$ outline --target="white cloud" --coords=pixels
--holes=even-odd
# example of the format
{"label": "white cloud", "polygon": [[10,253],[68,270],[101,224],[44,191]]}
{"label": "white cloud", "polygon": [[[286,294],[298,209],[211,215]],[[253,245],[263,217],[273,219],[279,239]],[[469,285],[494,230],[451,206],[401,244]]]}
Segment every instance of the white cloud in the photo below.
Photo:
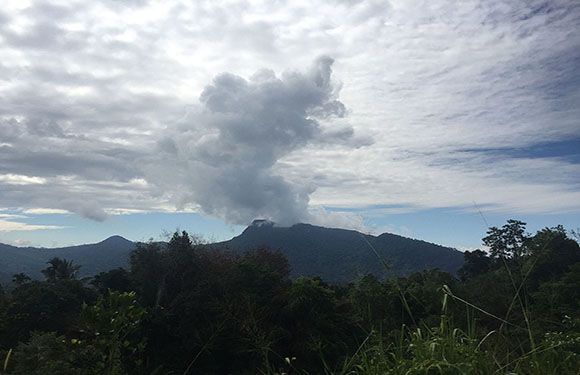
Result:
{"label": "white cloud", "polygon": [[31,209],[26,209],[22,210],[23,213],[29,215],[37,215],[56,214],[70,214],[70,212],[66,210],[59,209],[41,208],[29,208]]}
{"label": "white cloud", "polygon": [[0,232],[24,231],[46,230],[55,229],[60,229],[65,228],[61,226],[47,225],[37,225],[14,221],[9,220],[5,220],[0,218]]}
{"label": "white cloud", "polygon": [[20,175],[16,174],[0,174],[0,183],[3,183],[11,185],[17,185],[40,184],[46,184],[46,179],[40,177]]}
{"label": "white cloud", "polygon": [[[117,2],[10,2],[0,10],[0,93],[3,99],[0,120],[0,206],[68,211],[99,221],[111,214],[174,208],[202,211],[238,223],[255,214],[281,211],[272,216],[303,217],[309,206],[337,206],[364,210],[377,204],[403,210],[442,207],[471,207],[474,201],[486,211],[540,213],[580,213],[580,165],[565,158],[544,157],[532,151],[537,143],[580,139],[580,93],[578,63],[580,56],[580,8],[566,0],[518,2],[503,0],[374,1],[184,2],[173,0]],[[333,111],[347,116],[317,118],[317,135],[288,137],[282,134],[251,132],[260,128],[256,107],[269,98],[258,95],[269,80],[291,88],[292,81],[283,72],[304,71],[316,56],[327,54],[335,59],[332,90],[327,104],[318,100],[317,116]],[[260,202],[269,191],[281,201],[277,209],[259,210],[242,208],[240,202]],[[238,91],[247,97],[218,92],[202,95],[205,88],[223,89],[227,78],[251,87]],[[247,118],[237,139],[226,131],[234,116]],[[298,90],[294,98],[283,97],[287,112],[312,91]],[[236,185],[256,186],[255,195],[233,195]],[[243,162],[248,157],[258,166],[260,151],[266,152],[261,170]],[[501,153],[501,149],[532,150],[521,157]],[[358,219],[346,216],[340,219],[355,228]],[[261,68],[273,69],[274,73],[251,76]],[[320,217],[336,223],[336,214],[331,214]],[[238,142],[243,135],[256,138],[249,142]],[[220,157],[233,157],[232,164],[221,161]],[[230,147],[220,154],[215,145]],[[230,105],[228,114],[215,114]]]}
{"label": "white cloud", "polygon": [[118,209],[106,209],[106,213],[109,215],[128,215],[133,214],[144,213],[148,212],[148,210],[128,209],[120,209],[116,208]]}
{"label": "white cloud", "polygon": [[15,214],[8,214],[0,213],[0,218],[7,219],[15,219],[26,218],[26,216]]}

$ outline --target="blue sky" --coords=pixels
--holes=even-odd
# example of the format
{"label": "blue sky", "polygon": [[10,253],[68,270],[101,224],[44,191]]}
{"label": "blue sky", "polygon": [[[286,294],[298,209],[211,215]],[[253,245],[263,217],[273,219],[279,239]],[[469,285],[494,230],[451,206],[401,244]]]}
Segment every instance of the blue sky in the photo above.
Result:
{"label": "blue sky", "polygon": [[9,0],[0,11],[0,242],[22,245],[60,246],[98,241],[116,233],[138,241],[180,228],[220,241],[238,234],[255,218],[267,218],[285,226],[300,222],[379,233],[386,231],[465,249],[478,247],[488,225],[501,226],[509,217],[527,221],[530,232],[561,223],[570,230],[580,227],[580,5],[566,0],[516,2],[509,0],[424,1],[346,0],[268,2],[244,0],[213,2],[160,1],[92,2],[83,0]]}

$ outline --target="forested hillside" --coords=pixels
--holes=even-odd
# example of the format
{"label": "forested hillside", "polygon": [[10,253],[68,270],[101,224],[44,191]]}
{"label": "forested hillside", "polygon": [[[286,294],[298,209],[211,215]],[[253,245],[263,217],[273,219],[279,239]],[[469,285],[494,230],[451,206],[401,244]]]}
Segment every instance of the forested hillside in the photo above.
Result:
{"label": "forested hillside", "polygon": [[93,276],[101,272],[110,270],[115,268],[128,266],[130,252],[135,249],[135,243],[119,236],[112,236],[98,243],[50,249],[29,247],[16,247],[0,243],[0,283],[9,283],[12,279],[12,275],[19,273],[25,273],[35,280],[42,277],[41,270],[45,268],[48,260],[55,257],[65,258],[81,266],[80,277]]}
{"label": "forested hillside", "polygon": [[[392,234],[386,233],[376,236],[361,233],[357,231],[323,227],[306,224],[297,224],[290,227],[279,227],[269,221],[257,220],[239,236],[228,241],[217,244],[218,247],[227,247],[240,253],[258,246],[267,246],[273,249],[279,249],[289,261],[291,266],[291,277],[320,277],[328,282],[345,283],[354,281],[369,273],[381,279],[397,276],[405,276],[415,272],[436,268],[455,274],[463,263],[463,254],[457,250]],[[390,265],[387,270],[381,261],[377,261],[377,254]]]}
{"label": "forested hillside", "polygon": [[349,284],[333,284],[319,278],[291,279],[289,263],[281,252],[258,247],[241,254],[208,246],[195,246],[187,232],[175,233],[165,247],[157,243],[139,244],[131,254],[129,267],[100,273],[87,284],[78,281],[79,267],[64,259],[53,258],[42,273],[46,281],[32,281],[23,274],[15,276],[12,293],[0,293],[0,358],[5,363],[2,374],[111,374],[119,375],[144,374],[533,374],[577,375],[580,369],[580,247],[562,227],[547,228],[533,235],[526,234],[524,222],[510,221],[501,228],[490,228],[483,241],[490,251],[467,252],[458,278],[437,268],[383,281],[369,274]]}

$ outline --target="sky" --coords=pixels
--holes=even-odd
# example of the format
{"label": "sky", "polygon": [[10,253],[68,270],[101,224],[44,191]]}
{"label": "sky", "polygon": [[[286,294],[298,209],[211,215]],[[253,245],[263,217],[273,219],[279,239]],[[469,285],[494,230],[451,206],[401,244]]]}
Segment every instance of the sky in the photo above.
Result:
{"label": "sky", "polygon": [[256,218],[270,219],[282,227],[302,222],[374,233],[389,232],[467,250],[479,248],[488,226],[502,226],[510,217],[527,222],[529,232],[560,224],[571,230],[580,227],[580,3],[568,0],[541,1],[499,0],[365,0],[280,1],[78,0],[6,0],[0,10],[0,243],[53,247],[96,242],[116,233],[134,241],[158,238],[178,228],[214,241],[236,236]]}

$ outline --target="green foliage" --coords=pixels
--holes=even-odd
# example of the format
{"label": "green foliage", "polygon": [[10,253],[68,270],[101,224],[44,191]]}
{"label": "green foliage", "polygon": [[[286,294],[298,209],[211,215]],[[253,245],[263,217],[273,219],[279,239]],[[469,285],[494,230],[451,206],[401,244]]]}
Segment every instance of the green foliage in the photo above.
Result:
{"label": "green foliage", "polygon": [[477,340],[458,329],[452,327],[444,326],[428,329],[411,329],[404,326],[399,334],[399,341],[384,348],[382,343],[377,343],[378,338],[373,338],[369,346],[364,348],[358,355],[358,361],[350,368],[348,373],[371,375],[375,374],[412,375],[448,375],[477,374],[486,375],[495,372],[493,359],[486,351],[480,350]]}
{"label": "green foliage", "polygon": [[129,292],[135,290],[135,286],[129,272],[121,267],[107,272],[102,272],[93,277],[90,284],[95,287],[99,294],[104,295],[108,293],[108,290],[112,290],[122,292]]}
{"label": "green foliage", "polygon": [[[145,347],[145,339],[135,335],[140,327],[141,322],[147,311],[138,305],[133,292],[126,292],[110,291],[107,295],[100,297],[95,305],[91,306],[83,304],[81,317],[84,329],[83,334],[83,340],[88,340],[92,346],[101,356],[94,364],[101,374],[114,375],[126,374],[125,368],[139,368],[142,364],[142,359],[138,356]],[[129,356],[132,360],[129,365],[124,364]]]}
{"label": "green foliage", "polygon": [[34,332],[28,341],[18,345],[10,362],[11,373],[16,374],[37,375],[45,374],[58,375],[121,375],[137,373],[142,363],[138,355],[144,348],[146,342],[142,339],[136,339],[139,324],[146,311],[136,304],[134,293],[111,292],[106,296],[100,297],[96,304],[91,306],[83,303],[81,329],[75,332],[70,331],[65,335],[59,335],[54,332]]}
{"label": "green foliage", "polygon": [[[166,371],[182,372],[187,368],[195,369],[204,368],[211,372],[226,372],[237,367],[257,366],[260,362],[268,359],[274,346],[285,334],[284,328],[275,320],[281,320],[279,313],[284,303],[283,295],[288,287],[289,262],[279,253],[261,247],[242,256],[195,245],[186,232],[176,233],[165,249],[155,243],[139,247],[131,256],[131,276],[138,288],[140,300],[151,309],[144,325],[151,342],[146,354],[150,362],[165,362]],[[226,355],[228,361],[219,360]]]}
{"label": "green foliage", "polygon": [[530,279],[533,280],[535,288],[541,282],[557,279],[567,272],[572,265],[580,262],[580,247],[577,242],[567,237],[566,231],[560,226],[552,228],[546,228],[540,231],[531,239],[530,244],[531,256],[527,266],[533,267],[530,273]]}
{"label": "green foliage", "polygon": [[176,251],[190,251],[193,247],[193,243],[192,239],[186,231],[182,231],[182,233],[175,232],[169,242],[167,246],[169,250]]}
{"label": "green foliage", "polygon": [[70,340],[63,336],[59,336],[53,332],[42,333],[37,332],[33,333],[29,341],[18,346],[9,362],[9,369],[11,374],[34,375],[95,375],[100,374],[93,365],[100,355],[91,347],[80,345],[75,341]]}
{"label": "green foliage", "polygon": [[369,274],[363,277],[349,289],[349,298],[360,322],[358,322],[365,332],[371,332],[374,327],[381,327],[388,330],[400,327],[400,314],[394,312],[399,312],[402,308],[396,286],[392,283],[382,283],[374,276]]}
{"label": "green foliage", "polygon": [[24,273],[16,273],[18,274],[14,274],[12,280],[15,285],[16,283],[16,286],[19,286],[23,284],[31,281],[31,278],[27,275]]}
{"label": "green foliage", "polygon": [[54,257],[48,261],[49,267],[41,271],[49,282],[54,282],[64,280],[76,280],[80,267],[80,265],[73,265],[73,261],[69,261],[56,257]]}
{"label": "green foliage", "polygon": [[60,333],[64,333],[77,322],[82,303],[94,301],[95,297],[94,292],[84,287],[78,280],[62,280],[53,282],[43,282],[35,281],[23,284],[14,290],[7,308],[6,331],[5,340],[13,345],[18,341],[26,341],[31,331],[52,331]]}
{"label": "green foliage", "polygon": [[565,316],[576,316],[580,310],[580,261],[569,267],[569,272],[565,273],[561,278],[553,281],[542,283],[537,290],[532,294],[537,310],[544,316],[551,321],[559,321]]}
{"label": "green foliage", "polygon": [[1,283],[0,285],[0,309],[4,308],[6,306],[7,302],[7,298],[6,293]]}
{"label": "green foliage", "polygon": [[482,240],[485,245],[489,247],[491,256],[495,258],[502,257],[510,259],[519,259],[528,253],[528,247],[529,237],[525,232],[525,227],[526,223],[516,220],[510,219],[502,228],[492,227],[487,232],[488,236],[484,237]]}
{"label": "green foliage", "polygon": [[375,374],[410,375],[461,375],[465,374],[476,375],[501,374],[542,375],[546,374],[563,375],[576,375],[580,369],[580,357],[577,353],[580,348],[580,337],[577,330],[573,333],[548,332],[536,350],[510,357],[509,353],[503,352],[489,343],[492,337],[498,335],[494,330],[481,339],[454,326],[445,314],[439,327],[423,329],[419,328],[413,329],[404,326],[399,333],[398,340],[388,345],[383,343],[380,333],[373,332],[369,338],[346,364],[341,373],[346,374],[360,374],[371,375]]}
{"label": "green foliage", "polygon": [[1,284],[0,285],[0,359],[2,359],[2,350],[8,343],[6,342],[8,338],[7,331],[7,321],[8,319],[7,314],[7,310],[9,301],[7,297]]}
{"label": "green foliage", "polygon": [[484,251],[478,250],[471,251],[473,252],[467,251],[464,254],[464,264],[458,271],[458,275],[462,281],[466,281],[477,276],[487,273],[491,267],[491,260]]}
{"label": "green foliage", "polygon": [[163,286],[162,282],[164,277],[162,266],[162,256],[159,244],[151,242],[144,244],[139,244],[135,250],[130,254],[131,272],[131,277],[138,287],[139,296],[142,302],[147,306],[156,305],[159,301],[163,290]]}
{"label": "green foliage", "polygon": [[580,318],[575,318],[565,315],[559,331],[551,331],[546,333],[544,339],[544,347],[548,348],[545,352],[545,362],[556,366],[560,365],[563,373],[565,368],[570,373],[576,370],[580,369]]}
{"label": "green foliage", "polygon": [[[491,258],[481,251],[466,252],[460,280],[445,271],[433,269],[383,281],[370,274],[349,285],[331,285],[318,278],[301,277],[291,281],[289,263],[281,252],[262,247],[240,254],[201,245],[185,232],[175,233],[168,244],[154,243],[142,244],[131,254],[131,270],[116,269],[96,275],[90,289],[69,277],[53,276],[46,282],[23,282],[8,296],[0,297],[0,358],[5,358],[10,349],[15,348],[7,372],[11,374],[77,374],[81,375],[200,374],[467,374],[578,375],[580,344],[580,251],[577,243],[569,239],[562,227],[546,228],[533,236],[525,234],[524,223],[511,219],[503,228],[490,228],[485,241],[496,248]],[[54,275],[72,274],[56,272],[62,262],[53,262]]]}

